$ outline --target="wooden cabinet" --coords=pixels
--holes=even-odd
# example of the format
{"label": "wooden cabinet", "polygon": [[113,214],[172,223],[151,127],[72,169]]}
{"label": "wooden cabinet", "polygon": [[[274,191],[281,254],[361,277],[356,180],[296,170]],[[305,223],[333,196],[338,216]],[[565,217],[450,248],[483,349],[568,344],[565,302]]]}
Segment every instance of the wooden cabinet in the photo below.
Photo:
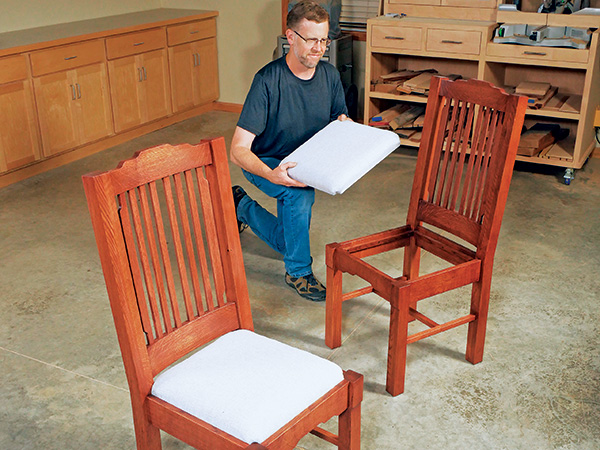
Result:
{"label": "wooden cabinet", "polygon": [[169,80],[166,48],[166,37],[164,28],[114,37],[107,40],[107,50],[109,59],[114,58],[108,62],[115,130],[118,133],[161,118],[167,116],[171,111],[169,93]]}
{"label": "wooden cabinet", "polygon": [[0,173],[9,170],[31,163],[40,158],[40,151],[31,82],[28,78],[27,59],[25,55],[18,55],[0,59],[0,122],[2,129],[0,133]]}
{"label": "wooden cabinet", "polygon": [[[517,156],[517,160],[566,167],[565,178],[572,169],[580,169],[596,146],[593,122],[595,110],[600,103],[600,85],[599,30],[593,31],[589,48],[581,50],[576,49],[504,44],[497,44],[492,42],[496,22],[456,20],[452,19],[407,17],[397,18],[379,17],[368,20],[367,33],[367,54],[365,72],[365,122],[383,110],[401,102],[424,104],[427,100],[426,96],[380,91],[374,83],[379,77],[403,69],[416,70],[435,69],[441,75],[458,74],[466,78],[479,78],[510,90],[514,89],[522,81],[546,82],[558,88],[558,92],[564,97],[569,96],[569,108],[553,109],[547,108],[527,109],[525,125],[530,126],[536,123],[556,123],[569,130],[569,137],[535,156]],[[386,4],[387,12],[393,12],[394,6],[401,0],[389,0]],[[402,139],[403,145],[418,147],[418,140]],[[511,14],[512,23],[519,23],[515,15]],[[600,23],[600,19],[588,16],[588,20],[596,20]],[[442,5],[450,3],[442,1]]]}
{"label": "wooden cabinet", "polygon": [[169,62],[171,81],[171,93],[174,112],[182,111],[215,100],[219,97],[218,73],[217,68],[216,24],[214,19],[197,21],[182,25],[173,26],[167,28],[169,47]]}
{"label": "wooden cabinet", "polygon": [[[411,70],[415,71],[433,69],[444,75],[457,74],[467,78],[479,78],[483,70],[480,61],[485,51],[486,42],[491,38],[495,24],[488,22],[474,21],[465,26],[465,22],[459,22],[452,20],[431,18],[427,19],[404,17],[400,19],[380,17],[368,21],[367,34],[367,58],[365,70],[365,99],[364,120],[367,124],[372,117],[383,110],[401,102],[424,105],[428,98],[424,95],[383,92],[376,90],[374,83],[378,81],[380,76],[403,70]],[[418,147],[418,140],[402,139],[402,145]]]}
{"label": "wooden cabinet", "polygon": [[[180,121],[214,109],[219,94],[216,39],[216,11],[161,8],[141,12],[98,18],[36,29],[0,33],[0,187],[4,186]],[[176,104],[174,113],[172,103]]]}
{"label": "wooden cabinet", "polygon": [[[103,42],[99,40],[75,45],[63,46],[31,54],[34,87],[44,156],[51,156],[81,145],[103,138],[113,133],[106,67],[104,63],[104,49]],[[89,64],[78,68],[79,64]]]}

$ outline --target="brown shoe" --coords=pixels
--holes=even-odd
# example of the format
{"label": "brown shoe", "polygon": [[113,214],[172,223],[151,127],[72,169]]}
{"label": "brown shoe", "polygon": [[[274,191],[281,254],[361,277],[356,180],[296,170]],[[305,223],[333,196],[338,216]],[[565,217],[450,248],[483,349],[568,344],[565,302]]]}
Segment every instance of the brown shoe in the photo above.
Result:
{"label": "brown shoe", "polygon": [[286,272],[285,276],[285,280],[288,285],[295,289],[298,294],[304,298],[316,302],[321,302],[326,300],[326,289],[324,285],[311,274],[301,277],[293,277]]}

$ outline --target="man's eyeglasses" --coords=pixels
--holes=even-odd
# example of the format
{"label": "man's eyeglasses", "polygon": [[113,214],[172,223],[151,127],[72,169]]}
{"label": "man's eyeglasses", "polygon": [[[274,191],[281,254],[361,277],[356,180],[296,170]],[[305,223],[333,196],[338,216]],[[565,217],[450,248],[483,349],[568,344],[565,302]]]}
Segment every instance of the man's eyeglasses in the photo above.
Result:
{"label": "man's eyeglasses", "polygon": [[296,31],[292,30],[295,33],[303,40],[311,46],[311,47],[316,45],[317,44],[323,45],[325,46],[329,46],[331,42],[331,38],[320,38],[322,39],[316,38],[305,38]]}

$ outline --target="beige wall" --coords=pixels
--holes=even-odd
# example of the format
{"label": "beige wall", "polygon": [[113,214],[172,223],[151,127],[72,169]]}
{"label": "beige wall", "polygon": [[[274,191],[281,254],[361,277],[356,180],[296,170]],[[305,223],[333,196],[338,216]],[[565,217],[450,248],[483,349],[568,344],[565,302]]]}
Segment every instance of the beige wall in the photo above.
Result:
{"label": "beige wall", "polygon": [[189,8],[219,11],[219,16],[217,20],[217,42],[219,58],[220,101],[243,104],[254,75],[259,69],[272,59],[273,52],[276,46],[276,36],[281,33],[281,0],[162,0],[162,6],[166,8]]}
{"label": "beige wall", "polygon": [[6,32],[74,21],[151,9],[160,7],[162,0],[27,0],[0,0],[0,32]]}

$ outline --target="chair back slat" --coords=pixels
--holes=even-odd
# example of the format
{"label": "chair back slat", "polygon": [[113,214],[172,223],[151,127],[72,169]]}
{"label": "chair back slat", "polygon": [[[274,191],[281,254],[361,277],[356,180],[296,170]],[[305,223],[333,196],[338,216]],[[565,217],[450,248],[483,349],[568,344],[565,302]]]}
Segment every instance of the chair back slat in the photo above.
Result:
{"label": "chair back slat", "polygon": [[[207,219],[205,224],[207,236],[211,237],[207,240],[207,245],[210,258],[216,266],[223,268],[225,270],[218,245],[219,239],[217,231],[216,214],[210,196],[209,183],[205,177],[197,176],[197,185],[201,201],[200,202],[203,214]],[[222,306],[226,303],[224,302],[225,294],[225,284],[223,271],[219,270],[214,272],[214,280],[215,294],[218,306]],[[212,292],[208,288],[208,283],[204,284],[208,291],[207,299],[210,311],[214,305],[213,304]],[[197,240],[201,239],[197,228],[194,229],[198,235]]]}
{"label": "chair back slat", "polygon": [[[128,193],[118,194],[118,202],[121,211],[119,211],[126,248],[128,255],[136,255],[137,251],[134,240],[134,228],[131,223],[130,215],[133,215],[130,210],[127,199]],[[149,344],[151,344],[155,341],[153,327],[160,330],[162,335],[162,329],[159,325],[160,320],[158,310],[155,309],[155,302],[150,302],[150,312],[147,302],[138,302],[143,331]],[[143,279],[138,258],[129,257],[131,273],[137,298],[141,298],[145,292]],[[151,311],[152,319],[149,316]]]}
{"label": "chair back slat", "polygon": [[[517,108],[524,111],[524,100],[517,96],[511,96],[488,83],[477,80],[461,80],[453,82],[434,76],[429,95],[424,135],[418,157],[417,168],[409,212],[409,224],[416,226],[417,222],[431,220],[437,223],[430,223],[463,239],[467,236],[467,240],[477,246],[482,226],[492,226],[483,219],[496,215],[495,206],[497,191],[507,179],[491,171],[505,172],[507,166],[511,173],[522,122],[522,118],[516,121],[504,119],[508,110],[513,118]],[[453,219],[449,221],[439,220],[446,215],[439,209],[451,210]],[[501,160],[502,164],[492,164],[495,159]],[[466,220],[458,220],[457,215],[463,216]]]}
{"label": "chair back slat", "polygon": [[[180,206],[179,211],[181,215],[181,220],[179,220],[177,215],[176,206],[179,203],[178,198],[183,195],[177,185],[177,178],[178,174],[175,174],[172,181],[171,177],[164,177],[162,180],[164,190],[164,194],[171,234],[170,240],[173,244],[173,248],[175,255],[175,261],[182,295],[185,309],[187,316],[187,320],[191,320],[195,315],[191,305],[190,288],[188,279],[183,247],[182,240],[186,241],[185,218],[185,207]],[[180,327],[182,323],[180,316],[174,277],[171,261],[168,250],[166,247],[165,227],[161,215],[160,205],[158,204],[155,209],[157,214],[156,219],[156,226],[160,236],[164,247],[162,255],[164,263],[165,275],[166,282],[169,287],[169,303],[172,309],[176,328]],[[189,258],[190,265],[195,265],[194,258]],[[176,186],[175,194],[173,190],[173,181]]]}
{"label": "chair back slat", "polygon": [[159,304],[162,315],[162,323],[166,334],[179,326],[177,312],[171,313],[171,308],[173,301],[170,295],[167,295],[166,287],[167,281],[172,275],[170,262],[167,256],[163,252],[159,253],[159,242],[160,237],[164,232],[162,229],[163,225],[162,218],[159,211],[154,211],[154,221],[153,219],[148,197],[149,185],[141,185],[138,189],[140,206],[144,227],[144,234],[137,237],[140,246],[146,245],[149,249],[152,270],[153,282],[146,287],[149,289],[155,288],[159,300]]}
{"label": "chair back slat", "polygon": [[[200,219],[200,215],[197,203],[197,196],[195,190],[191,171],[184,172],[185,186],[189,196],[191,220],[193,235],[188,229],[187,233],[189,237],[195,239],[197,245],[198,257],[200,268],[200,272],[202,279],[201,283],[196,264],[195,258],[191,258],[190,264],[192,284],[194,290],[195,304],[199,315],[204,314],[205,311],[212,310],[213,300],[213,295],[210,286],[210,277],[205,248],[205,243],[202,236],[202,229]],[[193,255],[193,247],[191,239],[188,239],[188,254]],[[207,232],[210,237],[209,242],[216,237],[213,233]],[[207,305],[206,308],[202,301],[202,291]],[[220,274],[221,270],[216,270],[215,275]],[[222,267],[219,261],[218,266]]]}
{"label": "chair back slat", "polygon": [[473,180],[478,178],[477,177],[481,160],[482,148],[485,142],[487,133],[490,110],[489,108],[478,107],[478,119],[474,128],[471,145],[471,157],[468,159],[464,185],[459,205],[458,212],[468,217],[470,216],[470,206],[472,203],[474,188]]}
{"label": "chair back slat", "polygon": [[[460,154],[457,162],[456,160],[452,171],[456,170],[455,180],[452,187],[452,191],[448,188],[448,197],[445,202],[446,207],[452,210],[456,210],[456,205],[463,178],[462,176],[468,151],[469,141],[468,131],[473,129],[473,119],[477,108],[476,105],[468,104],[470,105],[462,110],[464,111],[468,111],[460,142],[461,148],[459,152],[455,152],[455,155]],[[450,203],[448,207],[448,199]]]}
{"label": "chair back slat", "polygon": [[[224,142],[222,138],[192,146],[160,146],[142,151],[109,172],[85,175],[84,182],[115,320],[122,348],[125,342],[142,362],[127,369],[131,371],[151,369],[142,376],[148,379],[175,361],[187,351],[200,346],[221,333],[240,328],[253,329],[245,282],[234,274],[243,275],[243,264],[236,222]],[[107,205],[97,206],[98,198],[108,198]],[[227,314],[218,312],[227,307]]]}

